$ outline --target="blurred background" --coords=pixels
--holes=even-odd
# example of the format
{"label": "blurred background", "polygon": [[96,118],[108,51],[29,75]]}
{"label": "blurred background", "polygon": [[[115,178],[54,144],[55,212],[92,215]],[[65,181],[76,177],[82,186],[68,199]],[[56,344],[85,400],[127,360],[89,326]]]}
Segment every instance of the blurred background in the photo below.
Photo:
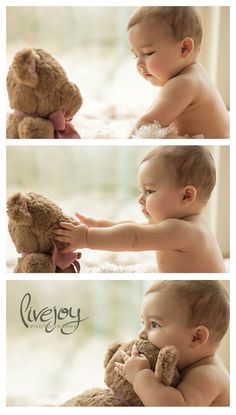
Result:
{"label": "blurred background", "polygon": [[[7,406],[37,406],[58,405],[89,388],[106,386],[103,382],[104,373],[103,362],[105,353],[109,345],[114,341],[126,342],[136,338],[141,328],[140,319],[140,309],[143,296],[153,281],[115,281],[7,281]],[[43,327],[37,322],[27,329],[23,324],[20,315],[20,306],[23,296],[27,293],[31,294],[31,306],[37,313],[45,307],[58,310],[62,307],[72,308],[73,312],[79,308],[81,319],[88,317],[88,319],[81,322],[78,328],[73,334],[67,335],[60,334],[60,328],[56,328],[50,333],[46,333]],[[219,353],[229,371],[229,333],[227,333],[219,349]],[[230,281],[221,281],[228,290]]]}
{"label": "blurred background", "polygon": [[[87,216],[98,219],[125,220],[134,220],[142,223],[144,219],[138,203],[139,192],[137,176],[139,165],[145,154],[155,147],[149,146],[98,146],[7,146],[7,196],[17,191],[24,192],[32,191],[44,194],[56,203],[68,214],[72,216],[77,211]],[[230,254],[229,239],[229,146],[207,146],[214,158],[217,171],[217,183],[207,207],[205,211],[210,225],[217,238],[228,269],[228,259]],[[156,272],[155,252],[139,252],[117,253],[88,250],[84,249],[81,264],[83,272]],[[18,255],[7,231],[7,266],[9,271],[13,270]]]}
{"label": "blurred background", "polygon": [[[144,81],[137,73],[134,60],[128,46],[126,26],[135,7],[117,7],[113,6],[87,7],[64,7],[60,6],[50,7],[15,7],[7,7],[7,66],[9,66],[15,53],[22,48],[31,47],[38,47],[46,49],[57,58],[67,72],[69,79],[74,82],[80,87],[84,102],[82,107],[73,120],[82,136],[88,138],[126,138],[137,116],[147,108],[157,94],[157,88]],[[199,59],[218,88],[228,109],[230,101],[229,92],[229,7],[197,7],[202,19],[204,33],[201,54]]]}

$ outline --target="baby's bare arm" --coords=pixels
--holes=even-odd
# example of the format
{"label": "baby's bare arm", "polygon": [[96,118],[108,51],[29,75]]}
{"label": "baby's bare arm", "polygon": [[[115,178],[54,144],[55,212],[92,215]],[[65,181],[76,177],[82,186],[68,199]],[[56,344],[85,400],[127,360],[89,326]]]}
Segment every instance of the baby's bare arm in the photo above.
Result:
{"label": "baby's bare arm", "polygon": [[67,223],[61,223],[62,229],[57,229],[54,233],[55,239],[69,244],[68,248],[64,248],[63,252],[69,252],[75,249],[79,249],[86,248],[111,251],[141,251],[175,249],[184,249],[189,243],[191,235],[191,228],[190,223],[176,219],[168,219],[156,225],[142,225],[131,223],[121,224],[109,227],[95,228],[89,228],[84,225],[74,225]]}
{"label": "baby's bare arm", "polygon": [[74,215],[79,219],[80,223],[84,224],[89,227],[109,227],[124,223],[134,223],[131,221],[115,221],[104,219],[95,219],[90,217],[86,217],[78,212]]}
{"label": "baby's bare arm", "polygon": [[131,134],[142,126],[152,123],[155,121],[159,123],[163,127],[167,127],[190,105],[194,98],[195,92],[193,84],[189,78],[186,79],[184,76],[178,76],[170,80],[163,86],[158,96],[151,106],[137,121],[133,130]]}
{"label": "baby's bare arm", "polygon": [[210,370],[205,366],[192,369],[180,384],[175,388],[166,386],[161,383],[158,383],[152,371],[148,369],[145,369],[139,372],[135,378],[133,385],[135,391],[146,407],[147,406],[210,406],[215,399],[221,394],[220,386],[220,382],[215,374],[214,370]]}

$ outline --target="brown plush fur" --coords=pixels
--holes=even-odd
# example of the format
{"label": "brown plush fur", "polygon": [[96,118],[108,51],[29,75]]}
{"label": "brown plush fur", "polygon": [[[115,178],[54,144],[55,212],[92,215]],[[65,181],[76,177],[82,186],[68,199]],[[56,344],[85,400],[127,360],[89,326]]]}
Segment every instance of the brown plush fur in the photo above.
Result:
{"label": "brown plush fur", "polygon": [[130,354],[133,344],[135,343],[139,352],[145,355],[149,360],[151,368],[154,372],[158,382],[162,382],[166,385],[176,386],[179,382],[180,376],[176,368],[177,360],[177,352],[174,346],[167,346],[159,351],[153,344],[146,340],[134,340],[124,344],[113,343],[109,348],[105,356],[104,364],[105,368],[105,378],[104,380],[109,389],[94,388],[86,391],[75,397],[65,402],[62,406],[143,406],[141,401],[134,391],[133,386],[114,370],[114,362],[123,362],[120,351],[123,350]]}
{"label": "brown plush fur", "polygon": [[[14,242],[17,252],[23,255],[19,258],[14,272],[34,272],[75,272],[74,268],[71,264],[63,270],[55,266],[52,261],[53,241],[53,230],[59,226],[59,222],[64,221],[73,223],[73,219],[68,216],[53,202],[41,194],[30,192],[24,194],[19,192],[10,196],[7,201],[7,211],[9,219],[8,229],[13,242]],[[66,244],[57,242],[58,249],[63,248]]]}
{"label": "brown plush fur", "polygon": [[[9,115],[7,122],[7,138],[54,138],[54,124],[48,119],[49,115],[57,111],[61,111],[66,119],[72,118],[80,108],[82,104],[82,99],[79,88],[68,80],[67,76],[64,70],[56,59],[43,49],[24,49],[16,53],[7,75],[7,88],[10,105],[16,112]],[[23,117],[20,113],[28,115]]]}

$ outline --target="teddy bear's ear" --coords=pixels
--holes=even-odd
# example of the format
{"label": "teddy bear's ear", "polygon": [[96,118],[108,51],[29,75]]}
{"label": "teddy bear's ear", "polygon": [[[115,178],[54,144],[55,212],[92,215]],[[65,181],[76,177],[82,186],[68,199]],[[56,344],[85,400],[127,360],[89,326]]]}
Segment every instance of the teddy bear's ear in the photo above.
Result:
{"label": "teddy bear's ear", "polygon": [[28,201],[30,198],[26,195],[20,193],[20,192],[14,194],[8,198],[7,205],[7,211],[9,218],[13,220],[14,222],[27,225],[31,225],[32,223],[32,217],[30,213],[28,205]]}
{"label": "teddy bear's ear", "polygon": [[105,355],[104,362],[104,366],[106,369],[106,367],[114,354],[121,345],[121,343],[117,342],[113,342],[108,348],[108,349]]}
{"label": "teddy bear's ear", "polygon": [[13,71],[16,78],[19,83],[33,88],[37,86],[38,82],[37,65],[38,60],[39,61],[40,57],[34,50],[30,49],[24,49],[16,53],[13,61],[12,66]]}

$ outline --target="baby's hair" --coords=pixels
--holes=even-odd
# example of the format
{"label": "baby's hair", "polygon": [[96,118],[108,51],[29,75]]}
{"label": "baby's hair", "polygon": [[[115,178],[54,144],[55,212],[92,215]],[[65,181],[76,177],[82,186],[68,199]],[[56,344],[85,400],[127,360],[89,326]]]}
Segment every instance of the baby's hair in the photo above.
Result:
{"label": "baby's hair", "polygon": [[174,39],[178,40],[178,41],[183,39],[186,37],[190,37],[194,40],[195,49],[199,49],[201,44],[202,38],[202,26],[200,17],[197,12],[196,7],[188,6],[171,6],[173,7],[165,6],[156,7],[154,6],[146,6],[144,7],[140,7],[135,10],[128,23],[127,30],[136,25],[137,24],[145,22],[151,19],[155,19],[157,24],[164,26],[167,30],[168,34]]}
{"label": "baby's hair", "polygon": [[229,295],[227,291],[219,281],[213,280],[175,280],[171,281],[160,281],[153,284],[146,293],[146,295],[155,292],[171,292],[175,294],[186,312],[187,321],[188,327],[195,327],[199,325],[205,325],[209,331],[209,340],[216,344],[218,344],[225,335],[229,325],[230,308],[229,307]]}
{"label": "baby's hair", "polygon": [[176,186],[183,187],[189,185],[193,185],[197,191],[198,199],[205,203],[208,201],[216,182],[216,175],[214,159],[209,151],[205,146],[184,146],[160,146],[149,152],[142,161],[142,163],[149,160],[155,160],[159,163],[163,162],[166,169],[165,174],[170,177],[170,178]]}

